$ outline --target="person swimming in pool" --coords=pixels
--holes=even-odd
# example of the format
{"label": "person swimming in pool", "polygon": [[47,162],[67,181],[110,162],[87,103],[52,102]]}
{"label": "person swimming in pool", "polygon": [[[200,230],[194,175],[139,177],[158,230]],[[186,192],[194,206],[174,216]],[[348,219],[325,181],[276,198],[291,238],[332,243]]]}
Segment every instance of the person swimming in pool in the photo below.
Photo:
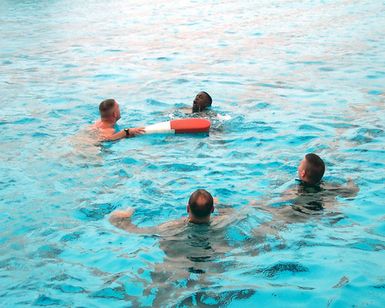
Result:
{"label": "person swimming in pool", "polygon": [[204,91],[200,91],[195,97],[193,101],[192,107],[185,107],[172,111],[171,113],[167,112],[168,115],[172,118],[204,118],[211,121],[211,132],[215,131],[218,132],[223,131],[224,121],[231,119],[231,115],[223,115],[219,114],[211,109],[213,101],[210,95]]}
{"label": "person swimming in pool", "polygon": [[211,219],[211,215],[214,211],[214,200],[211,194],[207,191],[203,189],[199,189],[194,192],[191,195],[188,202],[187,209],[188,217],[173,221],[168,222],[154,227],[145,227],[141,228],[131,223],[131,217],[135,211],[132,208],[125,211],[116,211],[111,214],[110,219],[111,224],[119,228],[133,233],[152,234],[157,234],[168,233],[170,228],[179,228],[189,223],[196,224],[209,224]]}
{"label": "person swimming in pool", "polygon": [[[212,217],[214,210],[214,203],[218,203],[209,192],[203,189],[198,189],[190,195],[187,206],[187,217],[171,221],[152,227],[140,227],[130,222],[133,214],[133,208],[126,211],[116,211],[112,213],[109,219],[112,225],[131,233],[152,236],[158,240],[159,246],[164,253],[163,261],[154,265],[151,275],[151,281],[146,292],[150,292],[154,294],[153,306],[159,306],[159,303],[164,303],[169,296],[178,292],[183,292],[196,286],[211,285],[212,281],[207,278],[214,274],[225,273],[226,269],[224,265],[215,261],[220,259],[227,253],[233,249],[235,244],[230,245],[227,232],[228,226],[234,222],[236,216],[231,208],[227,208],[223,205],[218,208],[219,216]],[[175,288],[177,282],[189,280],[185,287]],[[192,274],[195,279],[190,279]]]}
{"label": "person swimming in pool", "polygon": [[310,153],[305,155],[305,156],[298,166],[298,173],[299,179],[297,179],[298,185],[286,191],[282,194],[281,198],[291,203],[291,208],[300,212],[308,212],[313,214],[325,208],[331,208],[335,203],[336,197],[348,198],[356,196],[359,189],[352,180],[348,180],[347,185],[341,185],[333,183],[325,183],[322,179],[325,172],[325,162],[316,154]]}
{"label": "person swimming in pool", "polygon": [[270,195],[268,199],[250,203],[251,206],[258,210],[259,214],[264,213],[268,214],[271,218],[257,227],[254,231],[257,234],[275,236],[275,238],[281,241],[280,246],[284,248],[286,244],[285,239],[280,236],[280,232],[289,228],[289,225],[302,223],[305,224],[317,221],[319,225],[323,224],[329,226],[336,224],[345,218],[343,212],[338,210],[338,206],[342,205],[345,200],[351,200],[357,195],[359,188],[350,178],[345,185],[334,183],[330,183],[322,181],[323,176],[325,172],[325,163],[318,155],[311,153],[305,155],[298,167],[298,173],[299,179],[296,179],[296,184],[289,187],[282,192],[278,191],[277,199],[274,194]]}
{"label": "person swimming in pool", "polygon": [[120,131],[116,132],[115,128],[116,122],[121,118],[119,104],[113,99],[106,99],[101,102],[99,106],[100,118],[94,125],[94,126],[99,132],[102,139],[106,141],[111,141],[118,140],[123,138],[132,137],[144,133],[144,128],[140,127],[134,128],[127,128]]}
{"label": "person swimming in pool", "polygon": [[[342,185],[334,183],[325,183],[322,179],[326,169],[324,161],[317,154],[311,153],[305,155],[298,167],[298,174],[297,185],[293,186],[281,193],[277,201],[270,202],[271,207],[263,207],[263,209],[269,211],[273,216],[273,222],[282,221],[283,225],[309,219],[309,217],[322,214],[326,208],[335,216],[340,214],[335,209],[339,201],[336,200],[337,197],[346,198],[353,198],[357,195],[359,188],[353,181],[349,179],[346,185]],[[255,205],[254,201],[251,205]]]}

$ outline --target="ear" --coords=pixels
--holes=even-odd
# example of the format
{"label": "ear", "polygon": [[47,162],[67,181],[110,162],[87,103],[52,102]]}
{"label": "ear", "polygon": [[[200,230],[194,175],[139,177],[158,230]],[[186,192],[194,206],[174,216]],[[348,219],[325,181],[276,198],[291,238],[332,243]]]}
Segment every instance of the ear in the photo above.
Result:
{"label": "ear", "polygon": [[302,180],[304,177],[305,179],[306,173],[306,171],[304,170],[302,170],[300,175],[301,175]]}
{"label": "ear", "polygon": [[190,213],[189,205],[188,204],[186,208],[188,214],[189,213]]}

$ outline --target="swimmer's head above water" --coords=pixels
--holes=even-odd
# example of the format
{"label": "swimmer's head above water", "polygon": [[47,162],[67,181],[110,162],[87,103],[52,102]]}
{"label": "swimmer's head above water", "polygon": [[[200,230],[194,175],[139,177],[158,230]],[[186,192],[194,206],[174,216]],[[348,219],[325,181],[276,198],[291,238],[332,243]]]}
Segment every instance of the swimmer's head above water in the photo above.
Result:
{"label": "swimmer's head above water", "polygon": [[306,154],[304,158],[301,162],[298,168],[298,175],[300,180],[304,183],[310,185],[318,185],[323,177],[325,170],[325,165],[322,159],[317,155],[313,153],[309,153],[311,154]]}
{"label": "swimmer's head above water", "polygon": [[198,112],[203,111],[212,105],[212,99],[211,97],[207,92],[201,91],[196,96],[193,102],[192,111],[193,112]]}
{"label": "swimmer's head above water", "polygon": [[98,129],[100,133],[100,139],[103,141],[113,141],[118,140],[124,138],[130,138],[144,133],[144,128],[140,127],[132,128],[127,128],[122,130],[118,132],[115,131],[115,126],[117,121],[121,118],[119,104],[113,99],[106,99],[99,104],[100,120],[96,121],[94,127]]}
{"label": "swimmer's head above water", "polygon": [[106,99],[101,102],[99,106],[99,110],[101,118],[103,121],[107,121],[116,123],[120,118],[120,111],[119,104],[113,99]]}
{"label": "swimmer's head above water", "polygon": [[214,201],[212,195],[207,191],[203,189],[199,189],[192,193],[189,199],[187,207],[187,211],[189,215],[189,221],[197,224],[208,223],[210,220],[210,216],[214,211]]}

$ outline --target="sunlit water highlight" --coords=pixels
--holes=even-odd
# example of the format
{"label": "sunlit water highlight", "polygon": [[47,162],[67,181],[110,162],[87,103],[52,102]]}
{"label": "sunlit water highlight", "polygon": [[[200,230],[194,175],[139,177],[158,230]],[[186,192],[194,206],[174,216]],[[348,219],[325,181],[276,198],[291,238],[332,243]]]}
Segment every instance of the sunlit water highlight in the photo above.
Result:
{"label": "sunlit water highlight", "polygon": [[[0,303],[5,307],[30,304],[84,307],[146,305],[166,306],[203,305],[256,306],[382,306],[385,298],[384,252],[385,218],[384,199],[385,133],[384,82],[385,78],[384,1],[241,1],[232,3],[217,1],[156,1],[152,3],[129,1],[2,1],[0,5],[1,162],[0,199]],[[122,113],[121,127],[156,123],[181,114],[178,109],[190,106],[194,95],[202,89],[214,97],[213,112],[220,113],[209,136],[147,136],[100,146],[86,129],[98,116],[97,105],[102,99],[113,97],[120,102]],[[304,153],[316,151],[327,163],[326,181],[343,184],[349,177],[361,188],[355,198],[332,198],[322,213],[295,220],[282,216],[272,217],[281,195],[294,181],[297,166]],[[114,209],[135,208],[134,222],[142,226],[155,225],[184,216],[188,194],[200,187],[208,189],[224,203],[236,210],[237,214],[206,231],[210,237],[193,225],[164,237],[127,234],[110,225],[107,218]]]}

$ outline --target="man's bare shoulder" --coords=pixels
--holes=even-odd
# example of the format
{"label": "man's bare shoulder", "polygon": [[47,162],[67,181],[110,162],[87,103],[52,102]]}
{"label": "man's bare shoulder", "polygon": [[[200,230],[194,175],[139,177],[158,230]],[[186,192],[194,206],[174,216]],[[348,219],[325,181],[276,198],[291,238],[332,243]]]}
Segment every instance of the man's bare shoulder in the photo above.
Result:
{"label": "man's bare shoulder", "polygon": [[324,184],[324,190],[328,192],[344,198],[352,198],[356,197],[359,191],[360,190],[358,186],[352,179],[348,179],[345,185],[336,184],[332,183],[328,183]]}
{"label": "man's bare shoulder", "polygon": [[188,221],[186,218],[181,218],[181,219],[169,221],[162,224],[158,227],[160,233],[164,233],[166,234],[173,231],[174,230],[179,231],[184,227],[187,225]]}
{"label": "man's bare shoulder", "polygon": [[101,121],[97,121],[89,128],[97,134],[100,139],[107,139],[111,137],[115,132],[115,129],[110,127],[105,127]]}

